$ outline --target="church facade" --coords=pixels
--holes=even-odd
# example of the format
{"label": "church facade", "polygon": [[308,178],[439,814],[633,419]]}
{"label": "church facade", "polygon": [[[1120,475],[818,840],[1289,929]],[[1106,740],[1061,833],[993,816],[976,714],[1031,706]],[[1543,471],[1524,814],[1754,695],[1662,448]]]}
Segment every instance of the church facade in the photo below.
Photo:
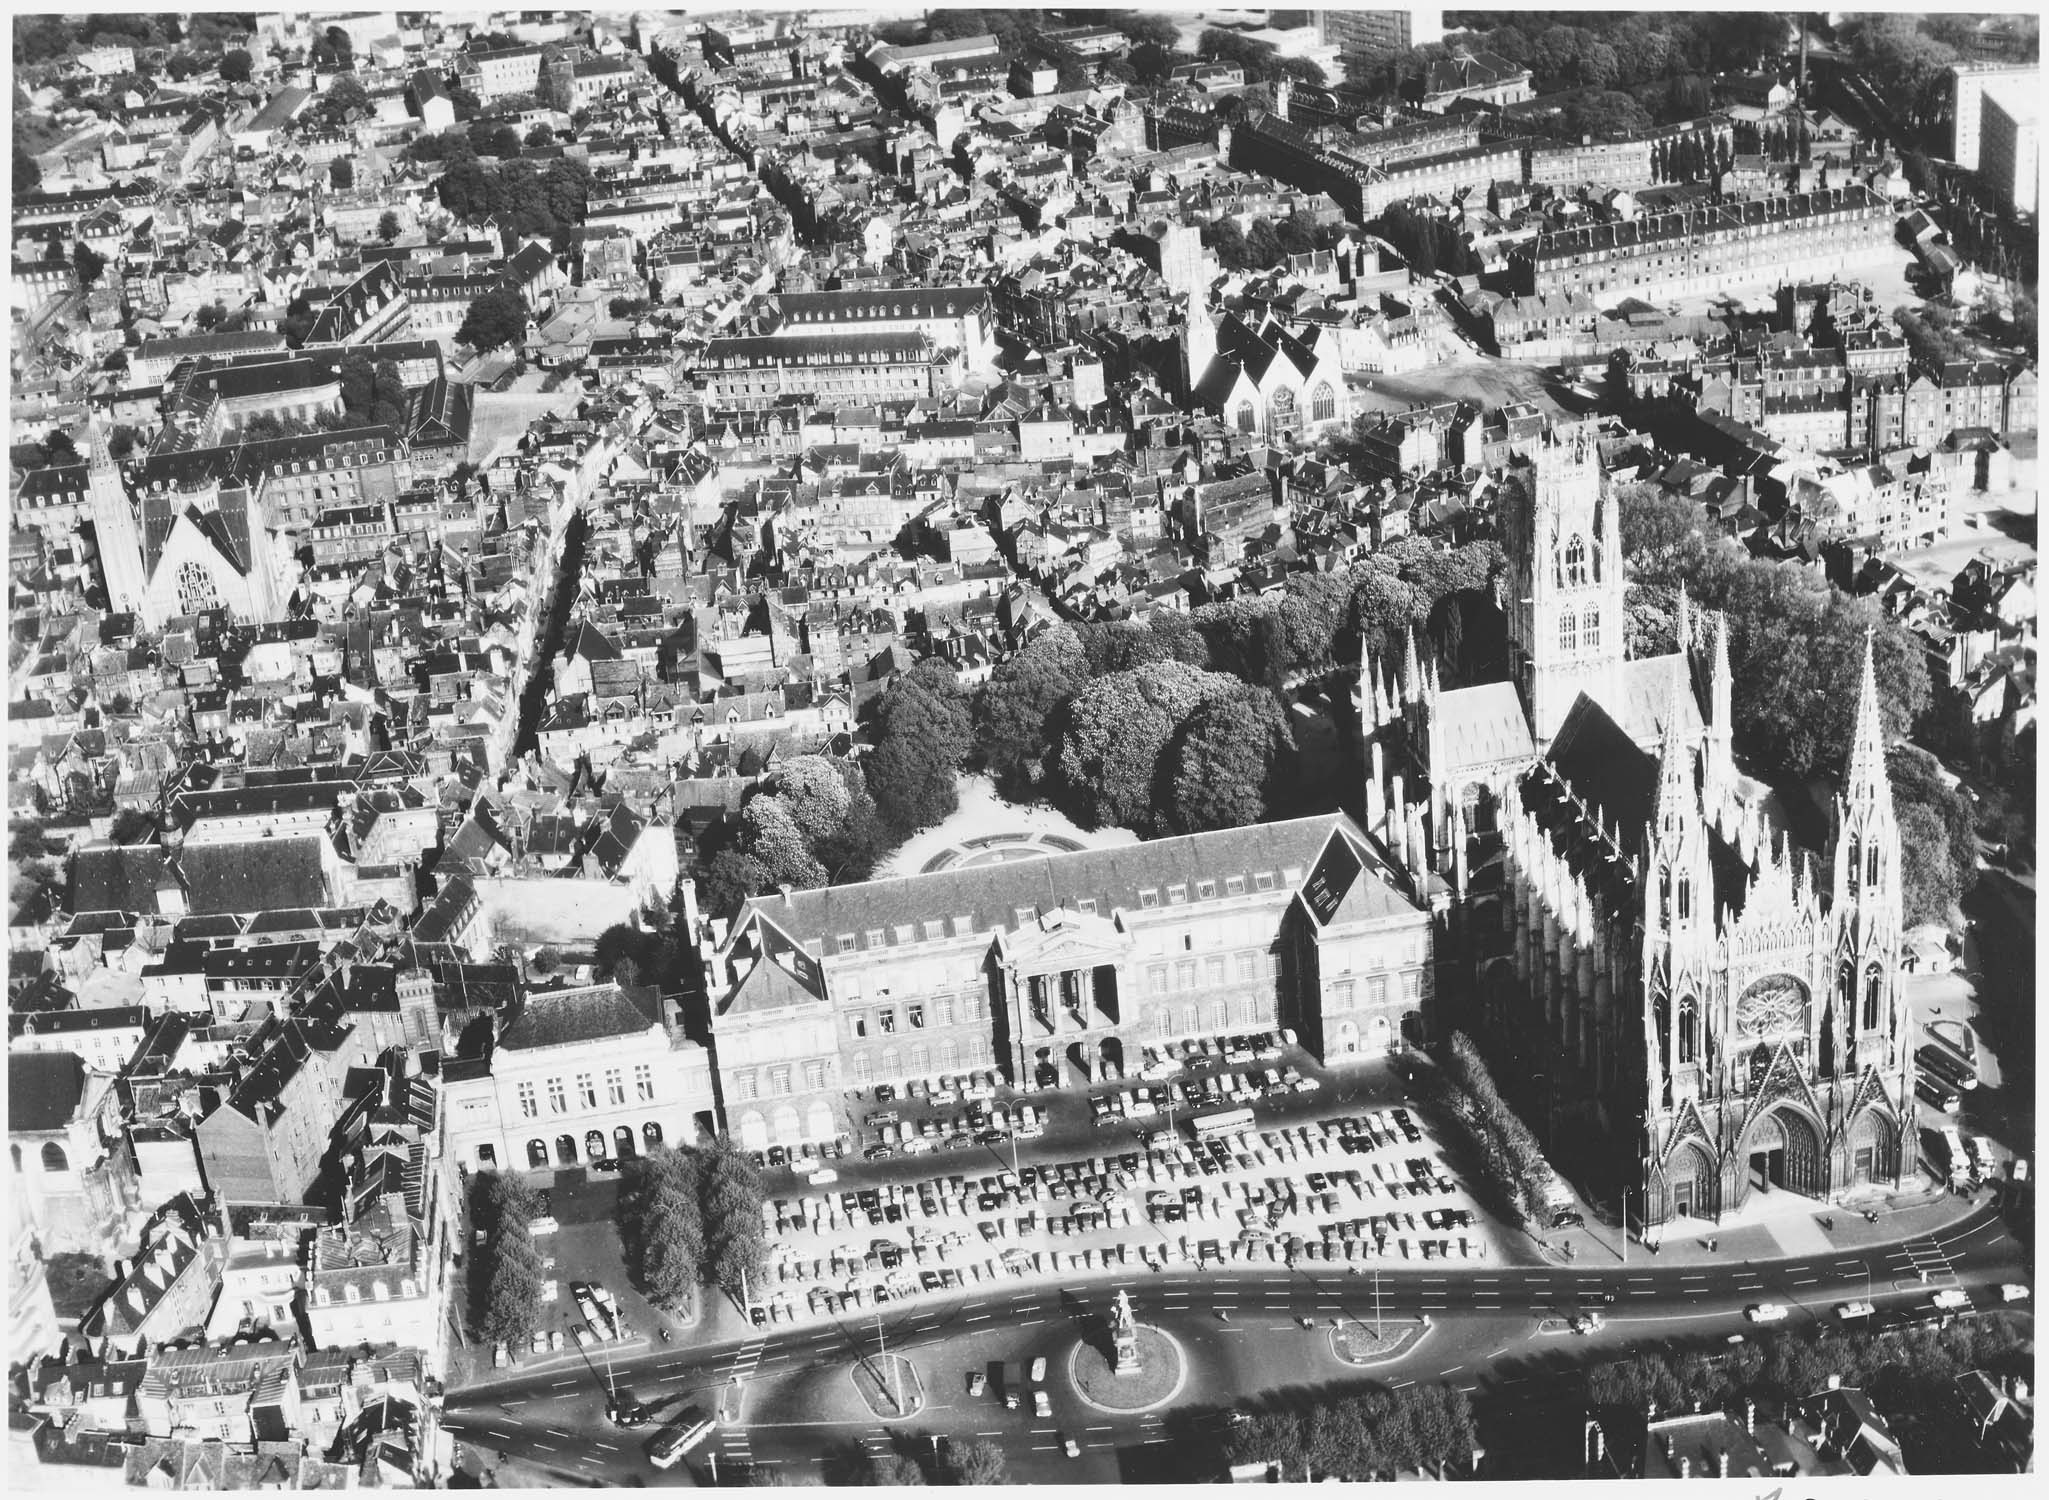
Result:
{"label": "church facade", "polygon": [[242,622],[261,623],[281,618],[291,590],[291,553],[268,529],[256,487],[209,480],[192,491],[159,484],[134,499],[108,452],[97,421],[91,431],[87,507],[110,610],[135,613],[148,631],[159,631],[172,619],[224,608]]}
{"label": "church facade", "polygon": [[1503,488],[1504,593],[1513,681],[1444,690],[1431,654],[1411,643],[1401,668],[1368,659],[1358,694],[1368,749],[1367,825],[1398,848],[1417,848],[1450,887],[1440,947],[1471,956],[1469,1021],[1496,1058],[1524,1078],[1547,1146],[1583,1130],[1602,1143],[1627,1193],[1632,1221],[1714,1220],[1759,1192],[1788,1191],[1830,1201],[1869,1186],[1897,1185],[1914,1152],[1912,1021],[1900,992],[1902,941],[1900,856],[1874,676],[1867,651],[1851,759],[1834,813],[1832,847],[1816,860],[1775,831],[1768,790],[1740,774],[1733,759],[1727,623],[1681,607],[1677,652],[1631,661],[1623,646],[1623,577],[1617,504],[1604,492],[1589,433],[1555,430]]}

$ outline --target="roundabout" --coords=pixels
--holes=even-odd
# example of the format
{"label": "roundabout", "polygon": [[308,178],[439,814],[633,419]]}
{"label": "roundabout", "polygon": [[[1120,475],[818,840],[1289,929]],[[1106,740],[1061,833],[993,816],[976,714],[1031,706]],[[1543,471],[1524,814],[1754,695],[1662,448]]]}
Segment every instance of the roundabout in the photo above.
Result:
{"label": "roundabout", "polygon": [[1135,1373],[1120,1375],[1113,1370],[1110,1357],[1088,1340],[1077,1344],[1068,1356],[1068,1375],[1077,1394],[1083,1402],[1099,1411],[1121,1415],[1150,1411],[1174,1401],[1186,1384],[1189,1364],[1177,1338],[1149,1324],[1136,1325],[1140,1369]]}

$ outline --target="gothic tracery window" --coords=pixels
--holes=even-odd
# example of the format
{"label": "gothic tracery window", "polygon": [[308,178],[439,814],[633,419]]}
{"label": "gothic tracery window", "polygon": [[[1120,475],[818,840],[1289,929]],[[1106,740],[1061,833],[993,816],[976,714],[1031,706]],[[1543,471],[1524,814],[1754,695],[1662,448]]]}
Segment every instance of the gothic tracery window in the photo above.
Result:
{"label": "gothic tracery window", "polygon": [[1576,652],[1579,646],[1579,618],[1574,612],[1567,610],[1561,614],[1559,625],[1559,645],[1562,652]]}
{"label": "gothic tracery window", "polygon": [[189,615],[216,608],[220,601],[213,576],[203,565],[195,561],[189,561],[180,565],[176,579],[176,587],[181,613]]}
{"label": "gothic tracery window", "polygon": [[1874,964],[1867,969],[1865,980],[1862,1027],[1867,1030],[1875,1030],[1880,1026],[1883,979],[1880,967]]}
{"label": "gothic tracery window", "polygon": [[1687,995],[1680,1001],[1678,1041],[1678,1060],[1682,1065],[1698,1062],[1699,1032],[1699,1020],[1697,1004],[1693,996]]}
{"label": "gothic tracery window", "polygon": [[1584,587],[1590,580],[1587,547],[1583,536],[1575,534],[1568,543],[1563,554],[1561,583],[1569,587]]}

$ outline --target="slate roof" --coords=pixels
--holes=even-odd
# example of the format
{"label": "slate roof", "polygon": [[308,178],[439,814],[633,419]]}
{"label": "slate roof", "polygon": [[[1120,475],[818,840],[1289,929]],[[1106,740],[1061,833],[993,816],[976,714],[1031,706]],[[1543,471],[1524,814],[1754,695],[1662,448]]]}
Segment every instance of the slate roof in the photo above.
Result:
{"label": "slate roof", "polygon": [[530,992],[520,1015],[505,1028],[497,1044],[500,1049],[517,1051],[565,1045],[611,1037],[641,1035],[657,1022],[636,999],[618,985],[604,985],[557,991]]}
{"label": "slate roof", "polygon": [[1603,821],[1616,828],[1625,846],[1635,846],[1653,819],[1658,778],[1657,758],[1642,748],[1601,703],[1582,693],[1566,716],[1544,757],[1582,800],[1607,815]]}
{"label": "slate roof", "polygon": [[749,909],[795,941],[831,945],[840,934],[853,934],[866,951],[869,931],[882,931],[884,947],[898,945],[897,926],[942,921],[951,927],[957,914],[971,917],[976,933],[1014,928],[1019,908],[1051,910],[1093,898],[1099,912],[1141,908],[1140,890],[1163,892],[1168,885],[1239,876],[1273,875],[1277,891],[1291,869],[1297,882],[1328,840],[1341,829],[1358,835],[1344,814],[1333,814],[1010,862],[751,899]]}
{"label": "slate roof", "polygon": [[157,845],[137,845],[84,850],[72,857],[69,908],[72,912],[117,912],[155,914],[159,911],[157,890],[168,878],[164,851]]}
{"label": "slate roof", "polygon": [[8,1116],[10,1133],[52,1132],[62,1130],[75,1114],[84,1090],[85,1065],[77,1055],[65,1052],[44,1053],[11,1053],[8,1060]]}
{"label": "slate roof", "polygon": [[1676,710],[1688,743],[1696,741],[1703,723],[1688,675],[1674,670],[1674,658],[1671,654],[1622,663],[1620,670],[1621,677],[1619,698],[1603,705],[1627,734],[1645,749],[1661,742],[1667,717]]}
{"label": "slate roof", "polygon": [[189,910],[194,914],[243,913],[290,907],[325,907],[329,902],[319,834],[189,846],[183,851],[180,863],[187,882]]}

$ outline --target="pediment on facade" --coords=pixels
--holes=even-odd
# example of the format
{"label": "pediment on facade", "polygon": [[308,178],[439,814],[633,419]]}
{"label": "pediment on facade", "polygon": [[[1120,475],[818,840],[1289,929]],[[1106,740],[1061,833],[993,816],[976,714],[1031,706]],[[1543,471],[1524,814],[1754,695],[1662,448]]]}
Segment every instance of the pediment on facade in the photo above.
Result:
{"label": "pediment on facade", "polygon": [[1131,939],[1110,920],[1061,908],[1043,915],[1036,921],[999,938],[1004,961],[1028,972],[1047,972],[1095,967],[1117,962],[1131,950]]}

